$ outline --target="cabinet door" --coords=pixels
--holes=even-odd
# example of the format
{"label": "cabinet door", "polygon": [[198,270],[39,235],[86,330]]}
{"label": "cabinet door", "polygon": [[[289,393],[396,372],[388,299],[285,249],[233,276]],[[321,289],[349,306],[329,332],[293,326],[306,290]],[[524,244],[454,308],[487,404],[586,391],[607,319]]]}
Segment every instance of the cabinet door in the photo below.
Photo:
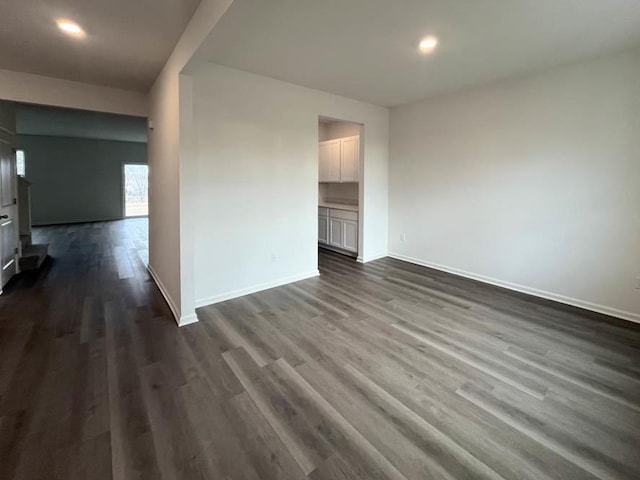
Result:
{"label": "cabinet door", "polygon": [[341,139],[341,182],[357,182],[359,178],[359,137],[349,137],[347,138]]}
{"label": "cabinet door", "polygon": [[319,182],[327,182],[329,177],[329,169],[331,153],[331,147],[328,143],[324,142],[319,144]]}
{"label": "cabinet door", "polygon": [[343,248],[350,251],[357,252],[358,250],[358,223],[353,221],[343,220],[343,226],[342,224],[343,234]]}
{"label": "cabinet door", "polygon": [[321,142],[319,145],[319,182],[340,182],[340,140],[333,140],[331,141]]}
{"label": "cabinet door", "polygon": [[328,182],[340,182],[341,178],[341,144],[340,140],[335,140],[330,142],[331,152],[329,167],[329,171]]}
{"label": "cabinet door", "polygon": [[329,243],[329,217],[320,215],[318,218],[318,242],[324,244]]}
{"label": "cabinet door", "polygon": [[329,218],[330,228],[330,233],[329,244],[336,247],[343,248],[343,220],[339,219]]}

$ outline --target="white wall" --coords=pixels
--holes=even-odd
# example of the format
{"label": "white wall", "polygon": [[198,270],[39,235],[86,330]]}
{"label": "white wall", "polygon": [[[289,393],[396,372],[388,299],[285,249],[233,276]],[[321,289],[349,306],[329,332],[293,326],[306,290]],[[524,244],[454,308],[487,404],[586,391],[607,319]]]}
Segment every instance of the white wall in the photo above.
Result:
{"label": "white wall", "polygon": [[181,73],[194,56],[210,32],[233,0],[202,0],[199,6],[149,93],[149,116],[154,124],[153,130],[149,132],[148,143],[150,174],[149,221],[149,270],[167,300],[178,323],[183,325],[196,320],[193,299],[193,252],[189,238],[192,233],[183,222],[182,215],[185,209],[181,204],[181,194],[188,195],[181,187],[181,152],[185,152],[180,141],[181,103]]}
{"label": "white wall", "polygon": [[87,84],[37,75],[5,70],[0,70],[0,99],[45,105],[138,116],[147,116],[147,95],[143,93]]}
{"label": "white wall", "polygon": [[[636,289],[636,276],[640,274],[640,50],[552,70],[531,77],[504,82],[427,102],[394,108],[391,112],[390,153],[390,250],[394,256],[437,267],[626,318],[640,320],[640,290]],[[400,233],[406,233],[406,242],[400,242]]]}
{"label": "white wall", "polygon": [[157,79],[150,93],[150,119],[153,123],[153,129],[148,133],[149,190],[149,270],[166,298],[179,324],[181,315],[180,292],[180,236],[179,165],[179,99],[178,90],[179,84],[178,71],[174,75],[164,74]]}
{"label": "white wall", "polygon": [[[207,304],[315,274],[317,269],[318,133],[318,116],[326,116],[364,124],[365,134],[364,199],[363,210],[365,226],[364,259],[387,253],[388,143],[388,109],[382,108],[236,70],[211,64],[197,71],[193,78],[193,99],[197,157],[194,172],[196,197],[195,252],[195,292],[198,306]],[[276,254],[277,262],[272,262],[271,255]]]}

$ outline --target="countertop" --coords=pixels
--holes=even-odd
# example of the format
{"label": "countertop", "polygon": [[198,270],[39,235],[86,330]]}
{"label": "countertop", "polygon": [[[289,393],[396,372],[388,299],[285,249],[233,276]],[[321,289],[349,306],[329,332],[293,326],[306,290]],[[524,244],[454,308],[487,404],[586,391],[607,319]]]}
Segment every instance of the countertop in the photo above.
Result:
{"label": "countertop", "polygon": [[323,207],[328,208],[342,210],[357,212],[359,212],[359,206],[355,205],[340,204],[332,203],[320,202],[318,207]]}

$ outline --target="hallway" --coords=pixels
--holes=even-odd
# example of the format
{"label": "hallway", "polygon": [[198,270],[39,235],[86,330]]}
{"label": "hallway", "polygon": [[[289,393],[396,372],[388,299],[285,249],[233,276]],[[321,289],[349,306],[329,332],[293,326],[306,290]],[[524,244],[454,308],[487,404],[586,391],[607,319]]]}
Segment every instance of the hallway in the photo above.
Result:
{"label": "hallway", "polygon": [[[134,351],[128,347],[138,341],[142,331],[151,332],[156,340],[164,338],[170,343],[177,330],[169,308],[146,271],[147,251],[147,218],[137,218],[119,221],[43,227],[34,227],[34,242],[50,243],[50,256],[37,273],[27,272],[14,278],[0,298],[0,479],[111,478],[111,433],[120,428],[131,429],[132,437],[121,432],[122,438],[137,438],[149,430],[139,389],[130,383]],[[153,352],[135,350],[141,361]]]}

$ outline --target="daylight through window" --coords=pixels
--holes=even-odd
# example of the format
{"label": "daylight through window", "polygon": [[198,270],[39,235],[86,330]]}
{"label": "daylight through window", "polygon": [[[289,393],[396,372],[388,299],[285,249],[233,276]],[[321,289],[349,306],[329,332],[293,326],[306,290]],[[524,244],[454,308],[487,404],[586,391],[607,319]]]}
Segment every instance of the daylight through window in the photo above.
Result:
{"label": "daylight through window", "polygon": [[20,149],[16,151],[16,167],[17,175],[23,177],[25,177],[26,173],[26,164],[24,150]]}
{"label": "daylight through window", "polygon": [[124,164],[124,187],[125,217],[142,216],[148,216],[148,165],[142,164]]}

